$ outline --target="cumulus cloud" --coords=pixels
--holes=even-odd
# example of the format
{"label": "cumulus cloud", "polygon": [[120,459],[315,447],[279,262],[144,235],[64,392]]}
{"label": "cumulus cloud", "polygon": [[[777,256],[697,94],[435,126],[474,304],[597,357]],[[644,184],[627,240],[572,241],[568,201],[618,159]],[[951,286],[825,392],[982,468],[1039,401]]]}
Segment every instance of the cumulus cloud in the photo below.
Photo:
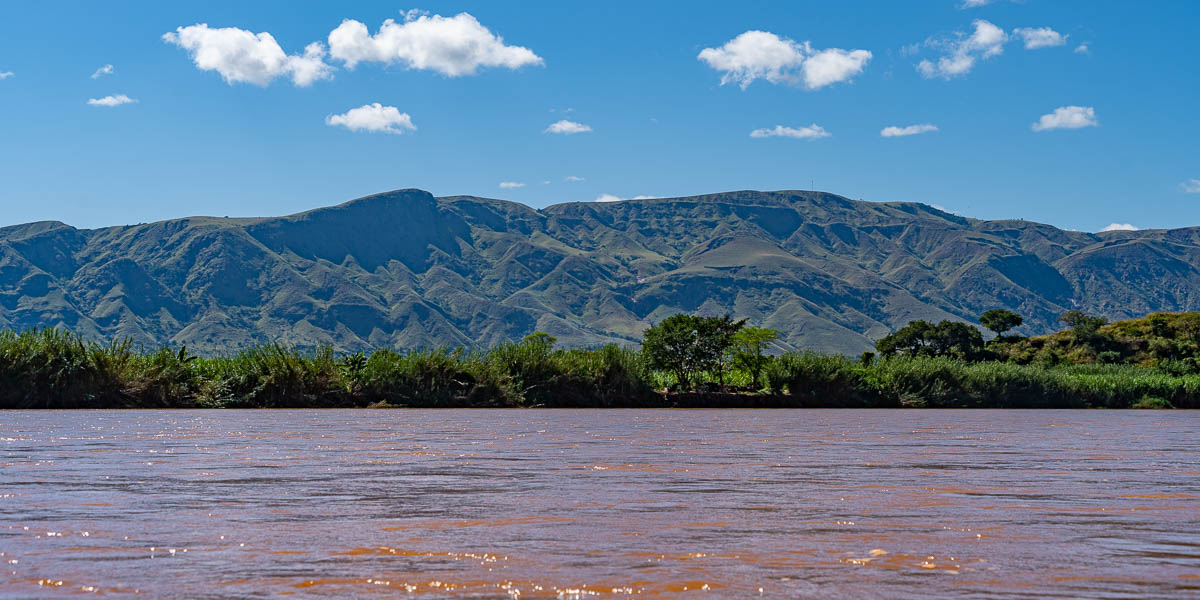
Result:
{"label": "cumulus cloud", "polygon": [[1077,54],[1090,54],[1090,49],[1089,44],[1085,42],[1085,43],[1080,44],[1075,48],[1073,52]]}
{"label": "cumulus cloud", "polygon": [[755,138],[778,137],[788,137],[802,139],[816,139],[830,136],[831,134],[815,123],[810,126],[795,128],[778,125],[773,128],[762,128],[751,131],[750,137]]}
{"label": "cumulus cloud", "polygon": [[125,104],[135,103],[138,101],[124,94],[116,94],[97,99],[94,98],[87,101],[88,105],[94,106],[113,107]]}
{"label": "cumulus cloud", "polygon": [[565,177],[563,181],[570,182],[580,182],[585,181],[585,178],[577,176],[571,175]]}
{"label": "cumulus cloud", "polygon": [[773,83],[800,84],[809,89],[817,89],[831,84],[849,80],[861,73],[872,57],[872,53],[866,50],[846,50],[835,48],[815,51],[809,42],[798,43],[770,32],[751,30],[739,35],[718,48],[704,48],[697,58],[715,70],[722,72],[721,85],[736,81],[743,90],[758,78]]}
{"label": "cumulus cloud", "polygon": [[593,131],[590,126],[580,123],[563,119],[551,124],[544,131],[544,133],[565,134],[565,135],[582,133]]}
{"label": "cumulus cloud", "polygon": [[872,54],[866,50],[853,50],[849,51],[835,48],[820,51],[809,55],[803,66],[804,84],[809,89],[817,89],[835,83],[847,80],[862,72],[866,64],[870,61]]}
{"label": "cumulus cloud", "polygon": [[1123,224],[1114,222],[1101,229],[1101,232],[1118,231],[1136,231],[1140,229],[1132,224],[1125,223]]}
{"label": "cumulus cloud", "polygon": [[103,76],[109,75],[113,75],[115,72],[114,66],[111,64],[106,64],[96,70],[90,77],[92,79],[97,79]]}
{"label": "cumulus cloud", "polygon": [[640,195],[632,197],[632,200],[658,199],[659,197],[658,196],[646,195]]}
{"label": "cumulus cloud", "polygon": [[921,61],[917,66],[917,70],[926,78],[942,77],[948,79],[966,74],[971,70],[979,59],[987,59],[1003,53],[1003,44],[1007,41],[1008,37],[1004,30],[983,19],[978,19],[973,22],[974,31],[968,36],[963,32],[957,33],[954,40],[934,42],[930,44],[943,47],[947,52],[935,62],[927,59]]}
{"label": "cumulus cloud", "polygon": [[1049,27],[1043,27],[1039,28],[1018,28],[1013,30],[1014,35],[1021,37],[1024,41],[1024,47],[1028,50],[1065,45],[1068,36],[1063,35]]}
{"label": "cumulus cloud", "polygon": [[995,0],[963,0],[960,5],[960,8],[975,8],[984,6],[994,1]]}
{"label": "cumulus cloud", "polygon": [[1054,109],[1054,112],[1041,116],[1038,122],[1032,124],[1032,131],[1045,131],[1059,129],[1075,129],[1098,126],[1093,107],[1073,106],[1065,106]]}
{"label": "cumulus cloud", "polygon": [[615,202],[623,200],[617,196],[612,194],[602,193],[595,200],[595,202]]}
{"label": "cumulus cloud", "polygon": [[9,71],[3,71],[5,72],[0,72],[0,80],[3,80],[13,76],[14,74],[13,72]]}
{"label": "cumulus cloud", "polygon": [[395,106],[385,106],[378,103],[373,103],[349,110],[345,113],[326,116],[325,123],[330,126],[342,126],[352,131],[379,132],[397,134],[417,130],[410,117],[407,113],[401,113]]}
{"label": "cumulus cloud", "polygon": [[893,126],[889,126],[882,129],[880,133],[881,137],[900,137],[938,131],[938,127],[931,124],[916,124],[903,127]]}
{"label": "cumulus cloud", "polygon": [[1185,193],[1200,194],[1200,179],[1193,178],[1189,180],[1182,183],[1181,188]]}
{"label": "cumulus cloud", "polygon": [[324,61],[326,54],[325,46],[317,42],[308,45],[302,55],[287,55],[269,32],[256,33],[234,27],[222,28],[211,28],[206,24],[201,23],[164,34],[163,40],[188,51],[197,68],[207,71],[217,71],[229,85],[243,82],[263,86],[280,77],[290,77],[296,86],[307,86],[318,80],[330,78],[333,68]]}
{"label": "cumulus cloud", "polygon": [[371,35],[366,25],[358,21],[347,19],[329,34],[328,39],[331,57],[352,68],[361,62],[399,63],[410,69],[433,70],[451,77],[474,74],[480,67],[504,67],[515,69],[529,65],[542,65],[544,60],[526,47],[505,45],[501,37],[494,34],[471,15],[464,12],[451,18],[410,12],[406,14],[404,24],[387,19],[376,34]]}
{"label": "cumulus cloud", "polygon": [[803,47],[790,40],[782,38],[770,32],[753,30],[742,33],[719,48],[704,48],[697,57],[714,69],[722,72],[721,84],[739,82],[743,90],[756,79],[762,78],[773,83],[789,82],[795,79],[794,71],[803,65],[804,59]]}
{"label": "cumulus cloud", "polygon": [[504,181],[499,183],[499,187],[503,189],[512,189],[525,187],[525,183],[510,181]]}

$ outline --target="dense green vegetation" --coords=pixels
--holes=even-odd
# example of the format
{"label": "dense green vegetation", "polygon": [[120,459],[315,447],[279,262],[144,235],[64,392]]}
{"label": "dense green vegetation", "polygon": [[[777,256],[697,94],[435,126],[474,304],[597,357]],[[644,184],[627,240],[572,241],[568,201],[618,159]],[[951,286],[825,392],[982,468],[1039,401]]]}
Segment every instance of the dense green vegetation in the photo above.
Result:
{"label": "dense green vegetation", "polygon": [[[985,343],[976,328],[964,323],[913,323],[878,342],[879,357],[871,353],[855,358],[809,352],[771,353],[779,333],[725,317],[672,316],[647,331],[641,350],[611,345],[590,349],[560,349],[551,335],[540,333],[484,351],[442,349],[339,354],[328,348],[307,352],[275,345],[254,347],[229,356],[200,357],[184,348],[139,352],[127,342],[100,344],[60,330],[0,331],[0,408],[207,407],[652,407],[656,406],[1028,408],[1200,408],[1200,313],[1156,314],[1143,319],[1108,324],[1099,318],[1069,313],[1063,317],[1070,330],[1036,338],[996,337]],[[1001,315],[999,334],[1014,319]]]}

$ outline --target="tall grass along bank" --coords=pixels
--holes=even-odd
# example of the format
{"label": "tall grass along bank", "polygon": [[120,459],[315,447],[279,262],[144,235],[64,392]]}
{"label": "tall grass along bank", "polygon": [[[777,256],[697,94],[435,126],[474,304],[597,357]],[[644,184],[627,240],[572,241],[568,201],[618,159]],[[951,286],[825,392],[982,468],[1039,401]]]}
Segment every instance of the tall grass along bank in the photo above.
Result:
{"label": "tall grass along bank", "polygon": [[22,332],[0,331],[0,408],[234,407],[239,408],[309,407],[651,407],[681,406],[754,407],[1066,408],[1200,408],[1200,375],[1126,364],[1054,365],[899,356],[871,360],[811,353],[791,353],[766,358],[759,378],[737,362],[690,374],[686,390],[670,370],[658,369],[641,350],[612,346],[589,349],[557,349],[551,340],[536,337],[482,351],[439,349],[407,351],[379,350],[369,354],[337,354],[328,349],[305,351],[269,344],[225,356],[199,357],[180,347],[141,352],[127,343],[98,344],[60,330],[48,329]]}

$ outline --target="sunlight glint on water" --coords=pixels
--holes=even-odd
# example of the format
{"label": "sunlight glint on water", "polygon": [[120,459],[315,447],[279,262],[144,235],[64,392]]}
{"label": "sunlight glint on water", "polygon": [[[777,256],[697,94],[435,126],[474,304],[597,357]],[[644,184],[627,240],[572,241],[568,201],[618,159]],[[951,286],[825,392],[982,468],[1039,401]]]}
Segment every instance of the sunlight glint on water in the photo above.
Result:
{"label": "sunlight glint on water", "polygon": [[161,597],[244,597],[249,595],[561,598],[624,597],[1033,597],[1049,592],[1070,596],[1194,597],[1200,593],[1200,415],[1182,412],[1022,411],[272,411],[3,412],[0,420],[0,598],[141,592]]}

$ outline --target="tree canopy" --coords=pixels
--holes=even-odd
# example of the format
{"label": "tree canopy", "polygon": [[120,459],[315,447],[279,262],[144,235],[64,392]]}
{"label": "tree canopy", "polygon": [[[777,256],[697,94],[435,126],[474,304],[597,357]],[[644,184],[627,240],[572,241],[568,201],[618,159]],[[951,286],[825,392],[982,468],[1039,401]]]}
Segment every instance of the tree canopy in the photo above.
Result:
{"label": "tree canopy", "polygon": [[1063,313],[1058,319],[1077,333],[1093,333],[1107,323],[1107,319],[1102,317],[1091,316],[1080,310],[1070,310]]}
{"label": "tree canopy", "polygon": [[766,328],[746,327],[738,331],[733,335],[734,355],[734,365],[744,369],[750,373],[753,384],[759,387],[761,375],[770,360],[770,356],[766,354],[771,344],[780,338],[778,330]]}
{"label": "tree canopy", "polygon": [[978,329],[966,323],[944,320],[935,324],[920,319],[909,323],[899,330],[882,338],[876,342],[876,349],[883,355],[902,354],[912,356],[935,356],[968,359],[974,359],[983,352],[983,342],[982,335]]}
{"label": "tree canopy", "polygon": [[745,320],[734,321],[728,314],[722,317],[702,317],[684,314],[675,314],[646,330],[642,347],[653,367],[673,372],[681,389],[689,389],[696,373],[706,371],[713,373],[721,380],[724,369],[724,362],[733,343],[733,335],[744,326]]}
{"label": "tree canopy", "polygon": [[1005,332],[1019,326],[1023,323],[1023,319],[1020,315],[1005,309],[992,309],[983,313],[979,318],[980,323],[986,328],[994,332],[998,337],[1002,337]]}

